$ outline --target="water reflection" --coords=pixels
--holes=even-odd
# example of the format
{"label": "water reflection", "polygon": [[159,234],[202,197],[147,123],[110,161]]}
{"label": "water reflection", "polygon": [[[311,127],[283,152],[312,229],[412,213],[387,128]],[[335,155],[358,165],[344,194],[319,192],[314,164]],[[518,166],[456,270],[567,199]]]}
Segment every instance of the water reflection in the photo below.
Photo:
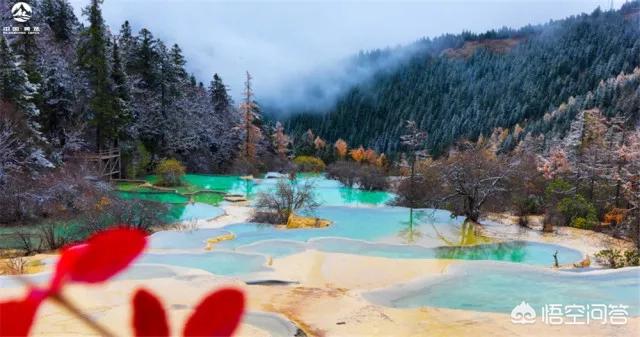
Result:
{"label": "water reflection", "polygon": [[[528,243],[523,241],[510,242],[490,244],[483,244],[471,246],[441,247],[435,248],[435,257],[441,259],[453,259],[476,260],[492,260],[514,262],[523,262],[527,257],[527,249]],[[548,258],[550,266],[553,262],[553,257],[550,250]]]}
{"label": "water reflection", "polygon": [[[410,243],[408,244],[414,243],[424,235],[416,228],[414,218],[414,209],[410,207],[409,212],[409,217],[408,221],[402,223],[406,228],[401,229],[398,233],[399,237],[403,239],[405,243]],[[425,212],[421,212],[420,215],[426,214]]]}
{"label": "water reflection", "polygon": [[412,244],[416,243],[426,245],[467,246],[493,242],[487,237],[482,235],[480,225],[472,221],[466,220],[460,224],[456,224],[455,221],[447,222],[442,222],[442,216],[437,217],[435,210],[416,209],[408,208],[408,220],[399,222],[402,227],[397,234],[402,243]]}

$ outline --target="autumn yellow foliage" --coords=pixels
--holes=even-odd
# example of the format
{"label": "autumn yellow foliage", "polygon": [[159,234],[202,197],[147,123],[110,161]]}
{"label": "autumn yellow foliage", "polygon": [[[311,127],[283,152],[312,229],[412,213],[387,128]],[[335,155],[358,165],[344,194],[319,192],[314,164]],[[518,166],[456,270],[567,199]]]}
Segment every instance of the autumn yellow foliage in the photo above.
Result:
{"label": "autumn yellow foliage", "polygon": [[370,148],[369,148],[365,151],[364,156],[366,161],[370,164],[375,165],[377,160],[378,155],[377,155],[376,151]]}
{"label": "autumn yellow foliage", "polygon": [[623,222],[625,218],[627,211],[626,209],[617,208],[613,208],[611,211],[607,212],[604,216],[604,222],[610,224],[619,224]]}
{"label": "autumn yellow foliage", "polygon": [[305,172],[320,172],[324,171],[326,166],[324,162],[319,158],[311,156],[298,156],[292,161],[297,165],[299,170]]}
{"label": "autumn yellow foliage", "polygon": [[111,200],[109,198],[105,197],[101,197],[98,201],[95,206],[96,210],[100,211],[103,210],[111,204]]}
{"label": "autumn yellow foliage", "polygon": [[348,151],[348,147],[347,143],[343,140],[342,139],[338,139],[335,143],[334,148],[335,146],[337,156],[341,159],[344,159]]}
{"label": "autumn yellow foliage", "polygon": [[379,155],[376,160],[375,165],[380,168],[385,168],[389,165],[388,160],[384,153],[383,153]]}
{"label": "autumn yellow foliage", "polygon": [[165,186],[178,186],[182,184],[182,178],[186,172],[185,166],[179,161],[175,159],[167,159],[160,162],[156,168],[156,174],[158,175],[159,179],[158,185]]}
{"label": "autumn yellow foliage", "polygon": [[361,146],[357,149],[352,150],[351,149],[350,154],[353,160],[359,163],[363,162],[362,161],[365,157],[365,151],[363,147]]}

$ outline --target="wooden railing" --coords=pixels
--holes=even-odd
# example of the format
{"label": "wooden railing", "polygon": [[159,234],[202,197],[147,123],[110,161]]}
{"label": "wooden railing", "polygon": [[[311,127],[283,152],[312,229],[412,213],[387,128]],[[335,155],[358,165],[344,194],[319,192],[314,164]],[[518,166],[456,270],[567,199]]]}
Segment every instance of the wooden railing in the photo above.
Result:
{"label": "wooden railing", "polygon": [[89,154],[76,157],[85,161],[86,162],[94,164],[98,173],[100,177],[105,177],[110,179],[114,179],[120,178],[121,168],[121,153],[119,149],[109,149],[100,151],[94,154]]}

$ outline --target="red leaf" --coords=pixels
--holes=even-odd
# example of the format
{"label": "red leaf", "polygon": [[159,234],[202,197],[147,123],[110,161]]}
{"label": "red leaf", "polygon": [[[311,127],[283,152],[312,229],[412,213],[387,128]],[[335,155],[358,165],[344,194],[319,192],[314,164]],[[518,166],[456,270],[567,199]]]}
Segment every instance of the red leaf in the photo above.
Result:
{"label": "red leaf", "polygon": [[160,337],[169,336],[169,327],[165,311],[159,299],[147,290],[141,289],[136,292],[133,301],[133,307],[134,311],[132,324],[135,332],[135,336],[140,337]]}
{"label": "red leaf", "polygon": [[34,320],[35,315],[40,305],[46,296],[45,292],[41,290],[31,290],[25,299],[2,302],[0,302],[0,336],[26,336],[28,335]]}
{"label": "red leaf", "polygon": [[127,267],[143,250],[146,245],[146,238],[144,232],[134,229],[119,228],[102,231],[89,238],[85,244],[68,248],[63,251],[50,286],[53,292],[58,291],[64,281],[68,279],[79,282],[94,283],[105,281]]}
{"label": "red leaf", "polygon": [[184,327],[183,336],[187,337],[204,336],[231,336],[239,324],[244,310],[244,294],[240,290],[228,288],[216,291],[210,294],[203,300],[197,306],[194,313],[190,316]]}
{"label": "red leaf", "polygon": [[54,274],[50,282],[49,290],[53,293],[57,293],[65,282],[69,275],[69,271],[72,270],[80,257],[88,248],[87,244],[83,244],[65,248],[62,252],[60,258],[57,263]]}

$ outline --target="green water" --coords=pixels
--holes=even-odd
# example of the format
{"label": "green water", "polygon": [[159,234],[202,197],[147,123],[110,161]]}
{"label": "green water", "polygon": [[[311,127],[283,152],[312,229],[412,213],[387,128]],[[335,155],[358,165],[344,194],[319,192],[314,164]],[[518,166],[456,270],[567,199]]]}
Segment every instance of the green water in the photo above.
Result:
{"label": "green water", "polygon": [[191,199],[193,202],[209,204],[210,205],[218,205],[223,201],[224,197],[223,195],[219,193],[207,192],[200,192],[191,196]]}
{"label": "green water", "polygon": [[126,200],[131,199],[135,199],[165,203],[173,204],[178,203],[187,203],[189,200],[189,198],[180,194],[168,192],[136,192],[118,191],[117,194],[120,198]]}
{"label": "green water", "polygon": [[32,226],[12,226],[0,227],[0,248],[5,249],[24,249],[24,243],[18,233],[22,233],[28,237],[33,248],[41,247],[45,249],[48,247],[46,243],[40,241],[44,230],[51,226],[55,237],[60,239],[64,238],[68,242],[73,242],[77,240],[81,240],[85,238],[87,234],[86,229],[77,221],[71,222],[58,222],[51,224],[43,224]]}
{"label": "green water", "polygon": [[[368,191],[342,186],[339,182],[327,179],[323,175],[311,174],[300,174],[294,183],[301,184],[310,180],[314,185],[317,199],[323,206],[348,206],[382,205],[393,199],[393,194],[382,191]],[[174,187],[179,194],[190,193],[197,191],[209,190],[241,195],[251,199],[261,192],[271,192],[279,179],[260,179],[248,180],[242,179],[238,176],[186,174],[183,178],[184,186]],[[147,192],[150,188],[138,187],[131,183],[119,183],[118,190],[132,192]],[[144,179],[152,184],[158,182],[158,176],[150,175]],[[206,200],[196,199],[193,201],[215,204]],[[158,197],[139,196],[145,200]],[[182,202],[180,201],[171,201],[173,197],[168,197],[169,202]],[[195,198],[207,198],[202,195]],[[175,196],[176,193],[167,192]],[[216,198],[211,195],[211,199]]]}

